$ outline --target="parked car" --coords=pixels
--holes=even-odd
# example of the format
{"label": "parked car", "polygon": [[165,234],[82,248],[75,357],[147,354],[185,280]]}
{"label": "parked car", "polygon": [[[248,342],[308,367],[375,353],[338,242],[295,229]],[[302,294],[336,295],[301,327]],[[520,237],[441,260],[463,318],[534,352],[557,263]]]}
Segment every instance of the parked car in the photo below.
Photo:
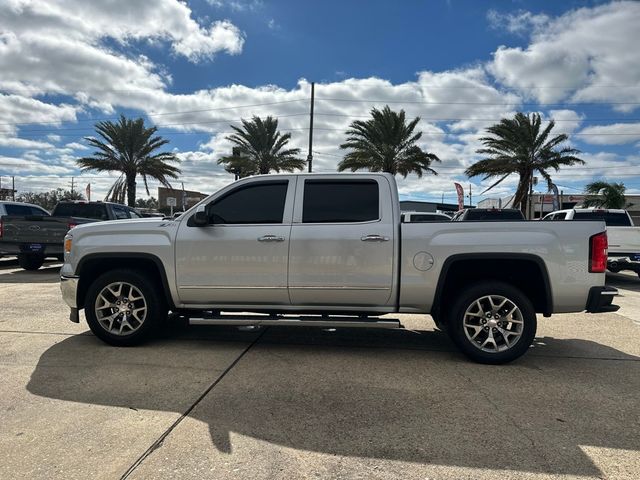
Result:
{"label": "parked car", "polygon": [[41,207],[33,204],[21,202],[9,201],[0,201],[0,257],[7,255],[13,255],[4,249],[3,232],[4,229],[3,218],[9,215],[20,215],[43,216],[50,216],[49,212]]}
{"label": "parked car", "polygon": [[[536,312],[548,317],[554,313],[616,311],[612,301],[618,290],[605,286],[606,234],[604,222],[514,222],[507,227],[500,223],[401,223],[397,188],[393,175],[373,172],[369,174],[325,174],[271,175],[243,178],[205,199],[174,221],[138,220],[80,225],[69,232],[65,239],[65,262],[61,270],[61,295],[71,309],[70,320],[77,322],[82,308],[90,328],[102,340],[115,346],[135,345],[147,339],[172,309],[194,324],[401,328],[399,321],[372,317],[389,313],[430,313],[436,322],[468,357],[484,363],[505,363],[526,353],[536,334]],[[224,316],[229,311],[299,314],[304,316]]]}
{"label": "parked car", "polygon": [[542,220],[600,220],[606,223],[609,241],[608,262],[607,269],[615,273],[624,270],[634,271],[640,278],[640,227],[635,227],[633,220],[627,211],[623,209],[577,208],[552,212],[545,216]]}
{"label": "parked car", "polygon": [[401,218],[402,222],[406,223],[427,222],[450,222],[452,218],[445,214],[432,212],[403,212]]}
{"label": "parked car", "polygon": [[142,218],[135,210],[127,206],[109,202],[66,201],[57,203],[51,215],[29,214],[8,215],[2,218],[2,230],[1,249],[9,254],[18,256],[19,265],[25,270],[36,270],[41,267],[47,257],[63,258],[63,240],[68,230],[80,224],[99,221],[138,218]]}
{"label": "parked car", "polygon": [[517,209],[506,209],[484,208],[472,208],[460,210],[456,213],[450,221],[516,221],[526,220],[521,211]]}

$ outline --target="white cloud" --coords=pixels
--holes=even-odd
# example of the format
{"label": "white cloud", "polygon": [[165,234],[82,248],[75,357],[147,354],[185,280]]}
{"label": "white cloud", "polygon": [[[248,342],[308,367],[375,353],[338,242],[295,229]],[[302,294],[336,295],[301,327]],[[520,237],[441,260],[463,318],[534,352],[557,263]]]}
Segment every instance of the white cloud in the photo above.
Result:
{"label": "white cloud", "polygon": [[604,145],[617,145],[636,142],[640,139],[640,123],[617,123],[609,125],[603,125],[586,127],[579,133],[586,134],[581,138],[585,143]]}
{"label": "white cloud", "polygon": [[207,26],[202,25],[192,18],[192,12],[186,4],[176,0],[160,0],[153,2],[132,2],[128,0],[114,0],[107,2],[87,2],[83,0],[50,0],[45,3],[34,0],[9,0],[9,4],[0,17],[5,26],[10,26],[10,30],[19,35],[31,36],[36,31],[38,35],[51,36],[60,35],[94,45],[102,39],[111,38],[122,43],[134,40],[168,41],[177,54],[183,55],[192,61],[213,57],[216,53],[225,52],[231,54],[241,53],[244,40],[243,35],[237,27],[227,20],[216,21]]}
{"label": "white cloud", "polygon": [[516,34],[527,34],[533,31],[537,31],[548,24],[550,20],[549,16],[545,14],[536,14],[526,11],[519,11],[515,13],[501,13],[493,9],[488,11],[487,15],[487,19],[491,28],[498,30],[506,29],[508,32]]}
{"label": "white cloud", "polygon": [[89,147],[83,144],[76,142],[70,142],[65,145],[65,149],[66,148],[73,150],[89,150]]}
{"label": "white cloud", "polygon": [[549,118],[556,121],[556,126],[554,130],[561,133],[565,133],[569,134],[574,132],[581,124],[585,117],[585,115],[569,109],[561,109],[557,110],[549,110]]}
{"label": "white cloud", "polygon": [[638,26],[640,22],[640,3],[623,1],[590,8],[583,8],[571,11],[544,24],[533,33],[531,42],[527,48],[501,46],[495,53],[489,68],[499,81],[520,91],[541,102],[559,102],[567,99],[577,102],[626,102],[614,107],[621,111],[631,111],[639,106],[627,102],[640,102],[640,49],[631,47],[633,40],[638,38]]}

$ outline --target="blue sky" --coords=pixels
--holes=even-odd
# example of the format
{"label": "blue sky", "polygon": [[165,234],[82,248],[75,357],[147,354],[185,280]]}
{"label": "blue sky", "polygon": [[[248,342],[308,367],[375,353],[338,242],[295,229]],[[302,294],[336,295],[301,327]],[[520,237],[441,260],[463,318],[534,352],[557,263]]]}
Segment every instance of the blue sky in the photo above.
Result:
{"label": "blue sky", "polygon": [[[555,179],[569,191],[576,192],[595,177],[625,182],[631,191],[639,192],[640,92],[640,4],[632,2],[450,1],[349,1],[299,2],[256,0],[217,0],[136,2],[118,1],[96,5],[78,0],[55,0],[45,3],[28,0],[10,0],[0,7],[0,162],[1,177],[15,175],[18,190],[43,190],[68,184],[72,176],[82,185],[91,182],[96,196],[104,195],[114,176],[78,172],[74,159],[89,154],[82,137],[92,133],[95,120],[115,118],[119,114],[144,117],[158,126],[182,161],[184,187],[210,192],[232,180],[215,162],[229,151],[228,125],[253,115],[278,115],[282,130],[291,131],[293,144],[307,150],[309,81],[316,81],[316,122],[314,163],[319,171],[333,171],[343,152],[339,148],[345,127],[356,118],[365,118],[372,107],[387,104],[421,118],[422,147],[441,156],[437,177],[397,179],[404,198],[454,198],[453,180],[469,184],[463,169],[481,158],[474,152],[486,127],[518,111],[535,111],[556,120],[556,132],[567,132],[573,145],[581,150],[588,165],[562,170]],[[484,196],[503,196],[512,192],[515,177]],[[476,177],[470,180],[476,193],[484,190],[490,183]]]}

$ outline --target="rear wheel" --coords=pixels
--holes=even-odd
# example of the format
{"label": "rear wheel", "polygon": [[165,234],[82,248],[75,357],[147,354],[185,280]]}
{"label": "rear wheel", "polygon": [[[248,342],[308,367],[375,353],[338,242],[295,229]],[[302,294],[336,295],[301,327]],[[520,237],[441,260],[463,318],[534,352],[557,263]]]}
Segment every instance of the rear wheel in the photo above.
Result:
{"label": "rear wheel", "polygon": [[35,254],[18,254],[18,260],[19,266],[25,270],[37,270],[43,265],[44,261],[44,256]]}
{"label": "rear wheel", "polygon": [[537,326],[535,311],[530,301],[520,290],[502,282],[489,282],[473,286],[464,291],[454,304],[448,327],[448,332],[455,343],[466,356],[477,362],[491,364],[501,364],[515,360],[527,351],[534,339]]}
{"label": "rear wheel", "polygon": [[149,339],[157,328],[167,316],[166,302],[158,293],[161,289],[156,286],[154,282],[148,279],[141,272],[130,270],[115,270],[106,273],[97,278],[91,285],[88,290],[85,303],[85,315],[90,328],[95,335],[107,343],[116,346],[131,346],[139,344]]}

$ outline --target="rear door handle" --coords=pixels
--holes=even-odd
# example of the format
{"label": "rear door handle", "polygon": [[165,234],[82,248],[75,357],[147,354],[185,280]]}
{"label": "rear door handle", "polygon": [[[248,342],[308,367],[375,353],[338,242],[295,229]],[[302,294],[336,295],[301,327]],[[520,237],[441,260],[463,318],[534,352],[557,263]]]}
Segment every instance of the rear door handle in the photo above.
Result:
{"label": "rear door handle", "polygon": [[366,235],[361,237],[361,241],[370,242],[385,242],[390,240],[390,238],[385,236],[374,234],[370,234],[372,235]]}
{"label": "rear door handle", "polygon": [[285,240],[284,237],[273,235],[265,235],[263,236],[258,238],[258,241],[263,242],[282,242]]}

